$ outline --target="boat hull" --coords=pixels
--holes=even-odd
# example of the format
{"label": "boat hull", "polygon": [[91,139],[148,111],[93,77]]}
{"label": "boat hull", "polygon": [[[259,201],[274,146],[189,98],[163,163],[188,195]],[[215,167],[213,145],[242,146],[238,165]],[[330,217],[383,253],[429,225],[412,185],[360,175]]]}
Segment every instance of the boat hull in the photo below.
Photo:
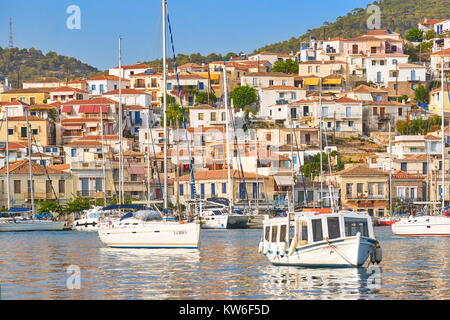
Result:
{"label": "boat hull", "polygon": [[450,237],[450,218],[446,217],[433,217],[422,217],[414,218],[403,220],[392,225],[392,229],[393,233],[399,236],[414,237]]}
{"label": "boat hull", "polygon": [[249,220],[249,217],[244,215],[230,215],[228,218],[228,224],[227,228],[230,229],[239,229],[246,228]]}
{"label": "boat hull", "polygon": [[37,231],[62,231],[64,228],[64,222],[44,221],[20,221],[16,223],[14,222],[8,222],[0,223],[0,232],[16,232]]}
{"label": "boat hull", "polygon": [[81,220],[76,220],[73,224],[72,229],[76,231],[89,231],[93,232],[94,231],[98,231],[99,227],[99,223],[98,219],[79,219]]}
{"label": "boat hull", "polygon": [[268,259],[272,264],[280,266],[322,267],[359,267],[363,265],[369,257],[371,252],[376,244],[376,240],[370,238],[355,236],[357,237],[342,238],[330,240],[329,242],[325,241],[318,242],[296,248],[292,255],[289,255],[289,250],[282,252],[278,251],[276,246],[272,245],[267,254]]}
{"label": "boat hull", "polygon": [[202,229],[238,229],[247,228],[248,219],[250,219],[246,216],[240,215],[216,215],[212,216],[207,216],[202,218]]}
{"label": "boat hull", "polygon": [[139,248],[162,249],[173,248],[194,249],[199,247],[200,233],[200,224],[196,223],[190,223],[182,224],[175,222],[161,222],[155,223],[151,222],[147,222],[136,226],[122,227],[100,227],[98,233],[101,241],[109,247],[116,248]]}

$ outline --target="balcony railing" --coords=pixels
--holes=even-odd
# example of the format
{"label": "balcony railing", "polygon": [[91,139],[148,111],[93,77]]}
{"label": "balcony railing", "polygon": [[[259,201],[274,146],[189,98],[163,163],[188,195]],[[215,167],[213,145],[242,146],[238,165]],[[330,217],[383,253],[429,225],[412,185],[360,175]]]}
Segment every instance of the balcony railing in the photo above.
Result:
{"label": "balcony railing", "polygon": [[[77,191],[77,195],[78,197],[93,198],[100,198],[104,196],[104,192],[103,191],[85,190],[80,190],[82,191]],[[109,197],[112,195],[111,191],[106,191],[106,196]]]}
{"label": "balcony railing", "polygon": [[376,200],[388,200],[388,197],[384,195],[367,194],[365,193],[363,194],[353,195],[346,195],[346,200],[355,201],[361,200],[365,201]]}
{"label": "balcony railing", "polygon": [[412,77],[408,76],[410,77],[407,77],[407,81],[410,82],[422,82],[426,80],[424,79],[419,76]]}

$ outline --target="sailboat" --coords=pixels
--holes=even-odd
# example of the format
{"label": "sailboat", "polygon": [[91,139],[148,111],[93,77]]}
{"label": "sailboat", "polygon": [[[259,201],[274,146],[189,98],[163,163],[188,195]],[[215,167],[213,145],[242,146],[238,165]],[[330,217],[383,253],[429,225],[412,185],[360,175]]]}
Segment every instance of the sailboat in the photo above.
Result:
{"label": "sailboat", "polygon": [[200,215],[202,222],[202,228],[207,229],[221,229],[244,228],[246,227],[249,220],[249,216],[235,212],[233,205],[233,189],[231,167],[231,161],[230,140],[229,133],[230,115],[228,102],[227,79],[226,66],[224,63],[223,70],[224,94],[224,98],[226,118],[226,146],[228,181],[228,201],[227,206],[223,206],[222,208],[202,209]]}
{"label": "sailboat", "polygon": [[[38,220],[33,218],[35,211],[34,192],[32,174],[32,167],[31,156],[32,152],[31,137],[31,130],[28,118],[29,111],[27,107],[25,111],[27,126],[28,148],[29,175],[29,179],[31,198],[31,210],[15,210],[11,208],[10,180],[9,167],[9,146],[8,135],[7,133],[6,153],[7,183],[6,181],[7,186],[8,216],[0,219],[0,232],[13,232],[36,231],[59,231],[63,230],[65,223],[61,222],[46,220]],[[30,213],[32,217],[13,217],[12,214],[19,211],[22,213]],[[8,109],[6,106],[6,125],[8,129]]]}
{"label": "sailboat", "polygon": [[[199,247],[200,241],[200,225],[197,221],[191,222],[179,221],[172,221],[164,218],[161,212],[157,211],[152,211],[142,215],[132,214],[126,215],[119,219],[113,220],[106,220],[100,224],[98,232],[100,240],[109,247],[116,248],[147,248],[156,249],[167,248],[194,249]],[[164,207],[168,209],[168,183],[167,160],[168,139],[167,126],[167,78],[166,33],[167,5],[166,0],[162,0],[163,60],[163,80],[164,94],[163,98],[164,122]],[[120,111],[120,119],[123,114]],[[124,131],[120,131],[121,136]],[[120,107],[122,103],[120,100]]]}
{"label": "sailboat", "polygon": [[392,229],[393,233],[400,236],[415,237],[429,237],[433,236],[442,237],[450,237],[450,217],[446,214],[445,201],[445,141],[445,86],[444,57],[441,57],[441,64],[442,68],[441,73],[441,89],[442,97],[441,102],[442,106],[441,119],[442,117],[441,130],[442,157],[441,196],[441,206],[440,215],[412,216],[408,218],[400,220],[392,225]]}

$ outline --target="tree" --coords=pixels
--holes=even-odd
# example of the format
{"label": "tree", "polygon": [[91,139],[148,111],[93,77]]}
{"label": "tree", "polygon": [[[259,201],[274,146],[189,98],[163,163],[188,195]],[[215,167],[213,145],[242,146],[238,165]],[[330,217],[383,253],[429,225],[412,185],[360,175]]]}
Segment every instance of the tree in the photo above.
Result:
{"label": "tree", "polygon": [[234,106],[235,108],[239,108],[241,109],[254,103],[258,101],[258,97],[257,93],[255,89],[247,85],[248,86],[244,86],[238,87],[230,94],[230,98],[233,100]]}
{"label": "tree", "polygon": [[408,101],[409,97],[407,95],[403,95],[397,98],[398,103],[399,102],[402,103],[404,101]]}
{"label": "tree", "polygon": [[90,200],[89,198],[76,197],[74,200],[67,202],[63,209],[63,213],[68,213],[81,212],[90,208],[91,207]]}
{"label": "tree", "polygon": [[422,42],[423,40],[423,31],[416,27],[409,30],[407,32],[405,36],[405,37],[408,41],[415,42]]}
{"label": "tree", "polygon": [[430,40],[436,38],[436,36],[437,36],[435,31],[434,30],[430,30],[426,32],[424,36],[425,41],[426,40]]}
{"label": "tree", "polygon": [[422,85],[419,85],[414,91],[414,99],[417,101],[424,103],[428,103],[429,101],[430,90],[426,87]]}
{"label": "tree", "polygon": [[217,98],[214,93],[210,92],[208,95],[208,92],[198,92],[195,97],[195,104],[197,105],[204,104],[208,104],[208,98],[210,102],[216,102],[217,100]]}
{"label": "tree", "polygon": [[274,65],[272,69],[273,72],[281,72],[289,74],[298,74],[298,71],[299,67],[298,63],[292,60],[293,59],[289,59],[285,61],[277,61]]}
{"label": "tree", "polygon": [[38,202],[38,208],[37,213],[41,214],[50,213],[60,213],[62,212],[61,208],[62,209],[59,205],[57,200],[45,199],[47,200],[45,200]]}

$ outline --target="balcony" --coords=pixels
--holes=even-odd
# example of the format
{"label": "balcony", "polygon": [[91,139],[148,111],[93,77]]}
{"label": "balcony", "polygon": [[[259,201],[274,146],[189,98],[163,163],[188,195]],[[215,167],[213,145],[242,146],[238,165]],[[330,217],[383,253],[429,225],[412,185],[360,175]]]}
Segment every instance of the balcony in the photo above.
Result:
{"label": "balcony", "polygon": [[352,201],[375,201],[388,200],[388,196],[384,195],[379,195],[363,193],[358,193],[358,195],[357,196],[350,194],[352,195],[345,195],[345,200]]}
{"label": "balcony", "polygon": [[[105,196],[104,192],[91,190],[80,190],[82,191],[77,191],[77,195],[78,197],[91,198],[101,198]],[[110,191],[106,191],[106,197],[110,197],[112,196],[112,192]]]}
{"label": "balcony", "polygon": [[409,76],[408,78],[407,76],[407,81],[410,82],[423,82],[426,80],[421,77],[416,76],[414,77]]}
{"label": "balcony", "polygon": [[[54,199],[56,198],[52,192],[48,193],[40,193],[34,192],[34,199],[37,200]],[[28,192],[24,194],[24,198],[27,200],[31,200],[31,193]]]}

